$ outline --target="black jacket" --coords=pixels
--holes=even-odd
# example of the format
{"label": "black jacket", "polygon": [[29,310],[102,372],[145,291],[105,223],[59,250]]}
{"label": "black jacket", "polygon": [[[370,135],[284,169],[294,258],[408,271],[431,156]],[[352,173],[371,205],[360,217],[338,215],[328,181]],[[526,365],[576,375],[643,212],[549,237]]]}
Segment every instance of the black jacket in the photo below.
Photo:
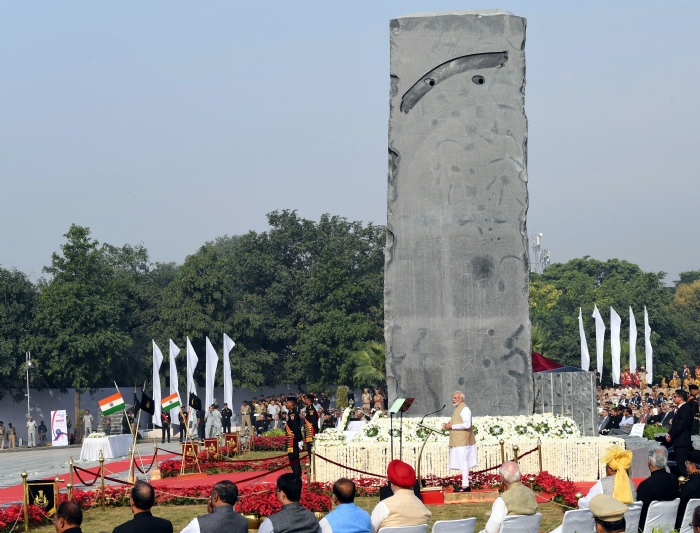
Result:
{"label": "black jacket", "polygon": [[637,489],[637,500],[643,502],[640,518],[639,529],[643,530],[648,510],[652,501],[672,501],[678,497],[678,489],[679,485],[678,480],[675,476],[662,469],[652,472],[648,478],[641,482]]}
{"label": "black jacket", "polygon": [[673,422],[669,431],[673,447],[692,447],[691,436],[691,431],[695,413],[696,404],[686,402],[678,408],[677,412],[673,418]]}
{"label": "black jacket", "polygon": [[173,527],[171,522],[165,519],[153,516],[150,511],[146,511],[134,515],[133,519],[114,528],[113,533],[173,533]]}
{"label": "black jacket", "polygon": [[677,518],[675,527],[680,530],[683,517],[688,503],[690,499],[696,499],[700,498],[700,475],[694,474],[695,475],[690,475],[688,480],[685,484],[681,485],[680,492],[680,502],[678,510]]}

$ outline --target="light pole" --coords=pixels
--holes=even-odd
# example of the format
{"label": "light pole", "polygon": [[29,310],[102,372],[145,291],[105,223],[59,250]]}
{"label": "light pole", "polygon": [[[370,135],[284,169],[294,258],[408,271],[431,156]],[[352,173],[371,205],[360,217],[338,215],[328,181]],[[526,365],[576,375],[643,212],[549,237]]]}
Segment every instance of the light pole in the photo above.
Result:
{"label": "light pole", "polygon": [[30,352],[26,352],[26,368],[27,390],[27,410],[28,416],[27,420],[29,420],[30,414],[30,402],[29,379],[29,370],[32,365],[31,360],[31,356]]}

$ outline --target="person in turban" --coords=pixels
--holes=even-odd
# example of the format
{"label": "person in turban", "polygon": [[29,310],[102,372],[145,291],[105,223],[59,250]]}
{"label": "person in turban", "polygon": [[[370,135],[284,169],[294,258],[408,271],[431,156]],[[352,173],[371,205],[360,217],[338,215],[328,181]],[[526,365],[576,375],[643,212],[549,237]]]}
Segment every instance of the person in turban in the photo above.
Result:
{"label": "person in turban", "polygon": [[372,533],[377,533],[380,528],[392,526],[402,526],[427,525],[432,515],[419,498],[414,494],[414,487],[416,483],[416,471],[408,464],[399,460],[394,460],[389,463],[387,470],[387,476],[394,495],[379,502],[374,509],[371,515]]}
{"label": "person in turban", "polygon": [[607,449],[601,461],[606,467],[606,477],[599,480],[591,488],[586,496],[578,501],[579,509],[589,509],[591,500],[597,495],[604,494],[611,496],[623,504],[630,504],[637,500],[636,489],[628,475],[628,471],[631,467],[632,459],[632,452],[628,450],[624,450],[613,446]]}

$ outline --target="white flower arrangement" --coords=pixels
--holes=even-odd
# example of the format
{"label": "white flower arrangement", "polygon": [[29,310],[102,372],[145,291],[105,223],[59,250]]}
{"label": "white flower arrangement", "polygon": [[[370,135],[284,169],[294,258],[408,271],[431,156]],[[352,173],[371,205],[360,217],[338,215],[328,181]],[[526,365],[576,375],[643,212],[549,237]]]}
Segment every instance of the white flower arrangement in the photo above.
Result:
{"label": "white flower arrangement", "polygon": [[108,436],[103,432],[92,432],[86,437],[84,438],[91,439],[104,438]]}
{"label": "white flower arrangement", "polygon": [[[496,416],[474,417],[472,421],[475,437],[478,443],[498,443],[501,439],[506,441],[528,439],[577,439],[581,437],[580,431],[574,420],[568,417],[549,414],[535,414],[527,416]],[[326,446],[365,446],[371,443],[385,443],[391,441],[390,428],[390,419],[377,412],[369,422],[348,442],[342,429],[328,429],[316,436],[317,443]],[[403,442],[408,443],[423,442],[430,431],[419,425],[419,418],[404,418],[402,429],[396,419],[393,425],[393,432],[395,439],[403,433]],[[450,420],[444,417],[431,417],[425,419],[422,425],[437,430],[430,435],[429,442],[440,442],[447,443],[450,431],[442,430],[442,424]],[[339,428],[346,428],[350,409],[345,410]]]}

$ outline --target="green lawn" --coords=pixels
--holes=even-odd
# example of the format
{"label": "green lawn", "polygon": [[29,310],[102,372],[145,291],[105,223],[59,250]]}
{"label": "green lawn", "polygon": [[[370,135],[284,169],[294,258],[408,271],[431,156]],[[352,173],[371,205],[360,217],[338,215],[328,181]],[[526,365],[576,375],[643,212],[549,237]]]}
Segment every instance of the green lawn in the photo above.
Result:
{"label": "green lawn", "polygon": [[[86,533],[111,532],[114,527],[132,518],[130,508],[109,508],[103,514],[98,507],[84,513],[82,530]],[[452,504],[454,505],[428,506],[433,515],[430,525],[437,520],[447,520],[471,517],[477,517],[476,531],[482,530],[487,520],[486,513],[490,512],[491,504]],[[206,505],[193,505],[189,506],[158,506],[154,508],[153,514],[170,520],[173,524],[175,533],[181,531],[191,519],[198,515],[206,513]],[[560,506],[553,504],[542,504],[539,509],[542,516],[540,531],[550,531],[560,524],[563,516]],[[357,498],[356,503],[370,513],[378,501],[377,497],[370,498]],[[30,530],[34,532],[49,533],[55,531],[53,525],[48,525]]]}

